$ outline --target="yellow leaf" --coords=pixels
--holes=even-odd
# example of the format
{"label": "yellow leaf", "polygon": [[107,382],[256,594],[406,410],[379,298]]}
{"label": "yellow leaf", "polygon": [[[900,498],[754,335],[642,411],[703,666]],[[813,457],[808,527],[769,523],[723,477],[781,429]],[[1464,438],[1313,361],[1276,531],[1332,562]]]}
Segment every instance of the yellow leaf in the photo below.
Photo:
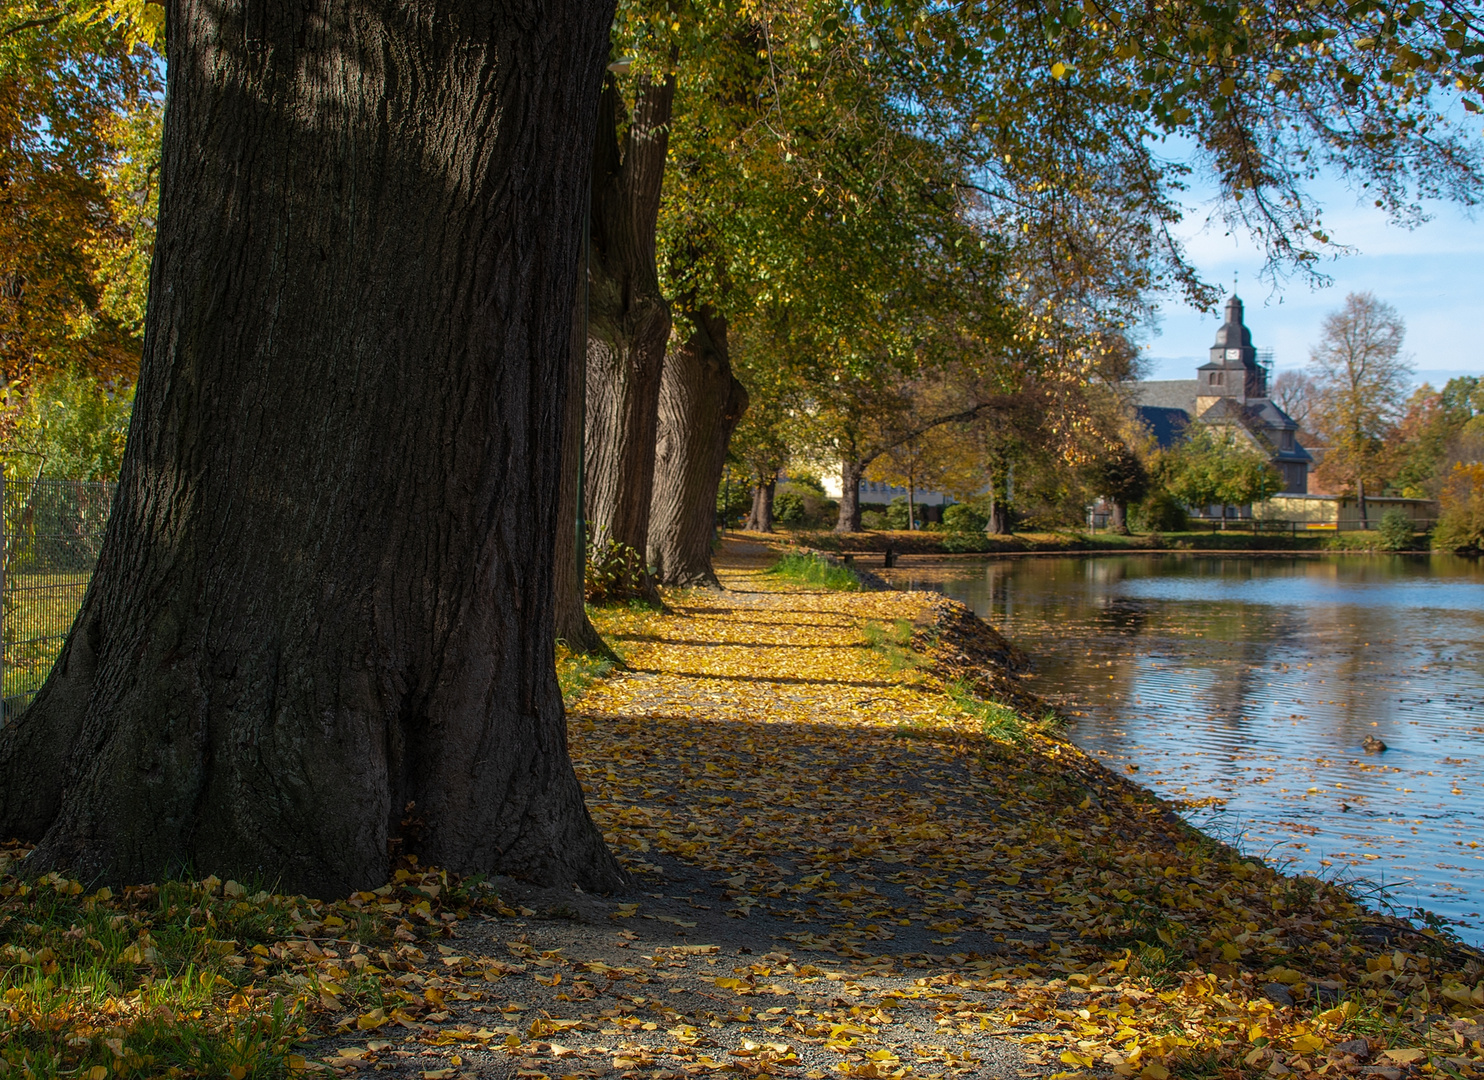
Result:
{"label": "yellow leaf", "polygon": [[84,1080],[105,1080],[108,1076],[108,1070],[105,1066],[99,1065],[91,1067],[84,1075]]}
{"label": "yellow leaf", "polygon": [[1317,1052],[1323,1048],[1324,1042],[1316,1036],[1311,1034],[1304,1034],[1293,1040],[1292,1047],[1296,1052],[1303,1054],[1311,1054]]}
{"label": "yellow leaf", "polygon": [[372,1030],[388,1022],[388,1018],[383,1008],[376,1008],[367,1013],[360,1016],[357,1020],[357,1028],[361,1030]]}
{"label": "yellow leaf", "polygon": [[1398,1064],[1411,1064],[1426,1058],[1426,1051],[1418,1048],[1389,1049],[1383,1053],[1385,1057]]}
{"label": "yellow leaf", "polygon": [[1157,1062],[1151,1062],[1141,1071],[1140,1076],[1147,1080],[1169,1080],[1170,1074],[1169,1070]]}
{"label": "yellow leaf", "polygon": [[1064,63],[1057,61],[1051,67],[1051,72],[1054,78],[1059,80],[1065,78],[1069,70]]}

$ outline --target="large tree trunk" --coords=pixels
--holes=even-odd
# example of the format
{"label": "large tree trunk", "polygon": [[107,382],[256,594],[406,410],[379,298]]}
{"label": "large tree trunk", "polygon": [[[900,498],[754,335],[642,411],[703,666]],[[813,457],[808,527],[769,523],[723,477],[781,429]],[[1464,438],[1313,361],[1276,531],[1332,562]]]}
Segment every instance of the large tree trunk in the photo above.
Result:
{"label": "large tree trunk", "polygon": [[660,419],[648,560],[662,585],[718,585],[710,557],[717,498],[728,442],[747,405],[747,392],[733,375],[728,354],[726,319],[704,305],[691,315],[693,333],[666,358],[660,405]]}
{"label": "large tree trunk", "polygon": [[851,533],[861,531],[861,513],[859,497],[860,483],[866,464],[851,458],[847,453],[841,464],[842,491],[837,522],[834,531],[838,533]]}
{"label": "large tree trunk", "polygon": [[745,528],[749,531],[768,533],[773,532],[773,507],[776,490],[776,478],[754,486],[752,506]]}
{"label": "large tree trunk", "polygon": [[642,78],[621,154],[616,136],[621,105],[611,79],[603,93],[594,158],[594,189],[592,212],[591,316],[587,360],[586,513],[593,542],[618,541],[643,555],[648,545],[662,368],[671,325],[670,307],[660,293],[656,264],[656,230],[674,92],[673,76],[660,84]]}
{"label": "large tree trunk", "polygon": [[586,520],[579,512],[583,459],[587,332],[588,320],[586,284],[587,263],[585,246],[579,270],[579,283],[565,374],[566,397],[563,410],[561,470],[554,549],[554,608],[555,636],[575,652],[616,657],[590,622],[585,606]]}
{"label": "large tree trunk", "polygon": [[1113,533],[1120,535],[1128,535],[1129,531],[1127,524],[1127,502],[1119,499],[1112,499],[1108,501],[1111,508],[1110,521],[1110,528]]}
{"label": "large tree trunk", "polygon": [[96,573],[65,648],[34,704],[0,736],[0,833],[41,841],[28,865],[66,868],[86,880],[137,881],[184,870],[266,878],[285,890],[332,897],[383,883],[397,851],[459,871],[507,872],[607,889],[623,876],[586,813],[570,761],[552,657],[552,533],[556,525],[563,366],[571,326],[582,197],[612,7],[600,1],[323,0],[312,6],[171,1],[162,205],[142,370],[120,485]]}

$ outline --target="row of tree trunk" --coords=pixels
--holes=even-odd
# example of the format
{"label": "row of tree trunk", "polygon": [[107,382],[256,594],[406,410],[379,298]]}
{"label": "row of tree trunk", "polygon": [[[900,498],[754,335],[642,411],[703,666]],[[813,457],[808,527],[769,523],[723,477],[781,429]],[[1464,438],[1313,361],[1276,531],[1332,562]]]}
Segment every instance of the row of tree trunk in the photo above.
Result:
{"label": "row of tree trunk", "polygon": [[[586,268],[585,355],[572,357],[585,373],[585,406],[577,432],[567,436],[583,449],[583,511],[589,544],[619,543],[641,554],[653,577],[646,577],[645,593],[655,600],[654,585],[717,585],[711,561],[716,495],[731,434],[746,407],[746,392],[733,374],[729,358],[726,319],[705,303],[682,297],[684,334],[673,335],[672,307],[660,290],[656,261],[656,232],[675,89],[673,75],[662,82],[640,76],[632,115],[626,117],[615,80],[607,79],[600,103],[594,153],[589,256]],[[594,648],[596,639],[581,609],[580,584],[558,576],[558,633],[575,647]],[[577,517],[575,486],[561,512]]]}

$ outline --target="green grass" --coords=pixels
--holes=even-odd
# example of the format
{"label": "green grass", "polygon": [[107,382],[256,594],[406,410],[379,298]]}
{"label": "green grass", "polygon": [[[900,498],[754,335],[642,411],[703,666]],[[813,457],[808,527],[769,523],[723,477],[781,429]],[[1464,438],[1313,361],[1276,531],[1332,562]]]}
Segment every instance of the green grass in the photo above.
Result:
{"label": "green grass", "polygon": [[28,880],[13,873],[26,849],[11,844],[0,849],[0,1077],[71,1078],[200,1077],[267,1080],[306,1074],[305,1044],[326,1031],[334,1013],[362,1012],[395,1002],[396,937],[405,942],[445,934],[443,912],[465,919],[476,906],[506,911],[484,884],[434,871],[398,869],[392,883],[335,903],[269,893],[258,883],[180,880],[90,893],[78,882],[54,873]]}
{"label": "green grass", "polygon": [[800,584],[809,585],[842,591],[858,591],[861,587],[860,578],[848,567],[832,563],[818,556],[800,553],[791,553],[783,556],[779,561],[766,571],[767,574]]}
{"label": "green grass", "polygon": [[575,652],[563,641],[557,641],[555,656],[558,680],[565,706],[570,708],[594,685],[625,665],[626,660],[638,644],[651,639],[650,625],[653,616],[663,610],[643,600],[634,599],[605,605],[588,605],[586,610],[590,621],[609,650],[609,654]]}
{"label": "green grass", "polygon": [[898,619],[891,624],[868,620],[861,628],[868,648],[878,653],[885,659],[889,671],[898,672],[920,668],[926,663],[925,659],[910,647],[914,626],[908,619]]}
{"label": "green grass", "polygon": [[556,656],[557,676],[564,704],[570,708],[595,683],[607,677],[618,665],[619,661],[607,656],[574,652],[566,647],[565,642],[558,642]]}
{"label": "green grass", "polygon": [[980,699],[966,683],[954,680],[943,687],[952,701],[968,715],[980,722],[982,733],[988,738],[1003,742],[1024,743],[1032,730],[1044,731],[1056,727],[1060,721],[1054,712],[1047,711],[1039,720],[1027,718],[1016,710],[1002,703]]}
{"label": "green grass", "polygon": [[31,883],[7,876],[0,887],[0,1045],[1,1074],[46,1077],[165,1076],[284,1077],[297,1062],[289,1050],[303,1036],[307,998],[287,983],[270,989],[268,983],[288,970],[268,949],[314,914],[310,902],[231,886],[232,895],[224,895],[221,882],[174,882],[125,890],[119,897],[106,888],[86,896],[82,885],[53,873]]}

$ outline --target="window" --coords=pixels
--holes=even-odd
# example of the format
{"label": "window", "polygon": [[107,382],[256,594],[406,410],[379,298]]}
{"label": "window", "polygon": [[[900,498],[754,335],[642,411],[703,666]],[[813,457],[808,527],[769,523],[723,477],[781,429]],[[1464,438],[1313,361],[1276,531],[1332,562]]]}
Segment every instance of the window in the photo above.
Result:
{"label": "window", "polygon": [[1211,372],[1208,377],[1210,385],[1217,386],[1222,385],[1223,379],[1223,372]]}

